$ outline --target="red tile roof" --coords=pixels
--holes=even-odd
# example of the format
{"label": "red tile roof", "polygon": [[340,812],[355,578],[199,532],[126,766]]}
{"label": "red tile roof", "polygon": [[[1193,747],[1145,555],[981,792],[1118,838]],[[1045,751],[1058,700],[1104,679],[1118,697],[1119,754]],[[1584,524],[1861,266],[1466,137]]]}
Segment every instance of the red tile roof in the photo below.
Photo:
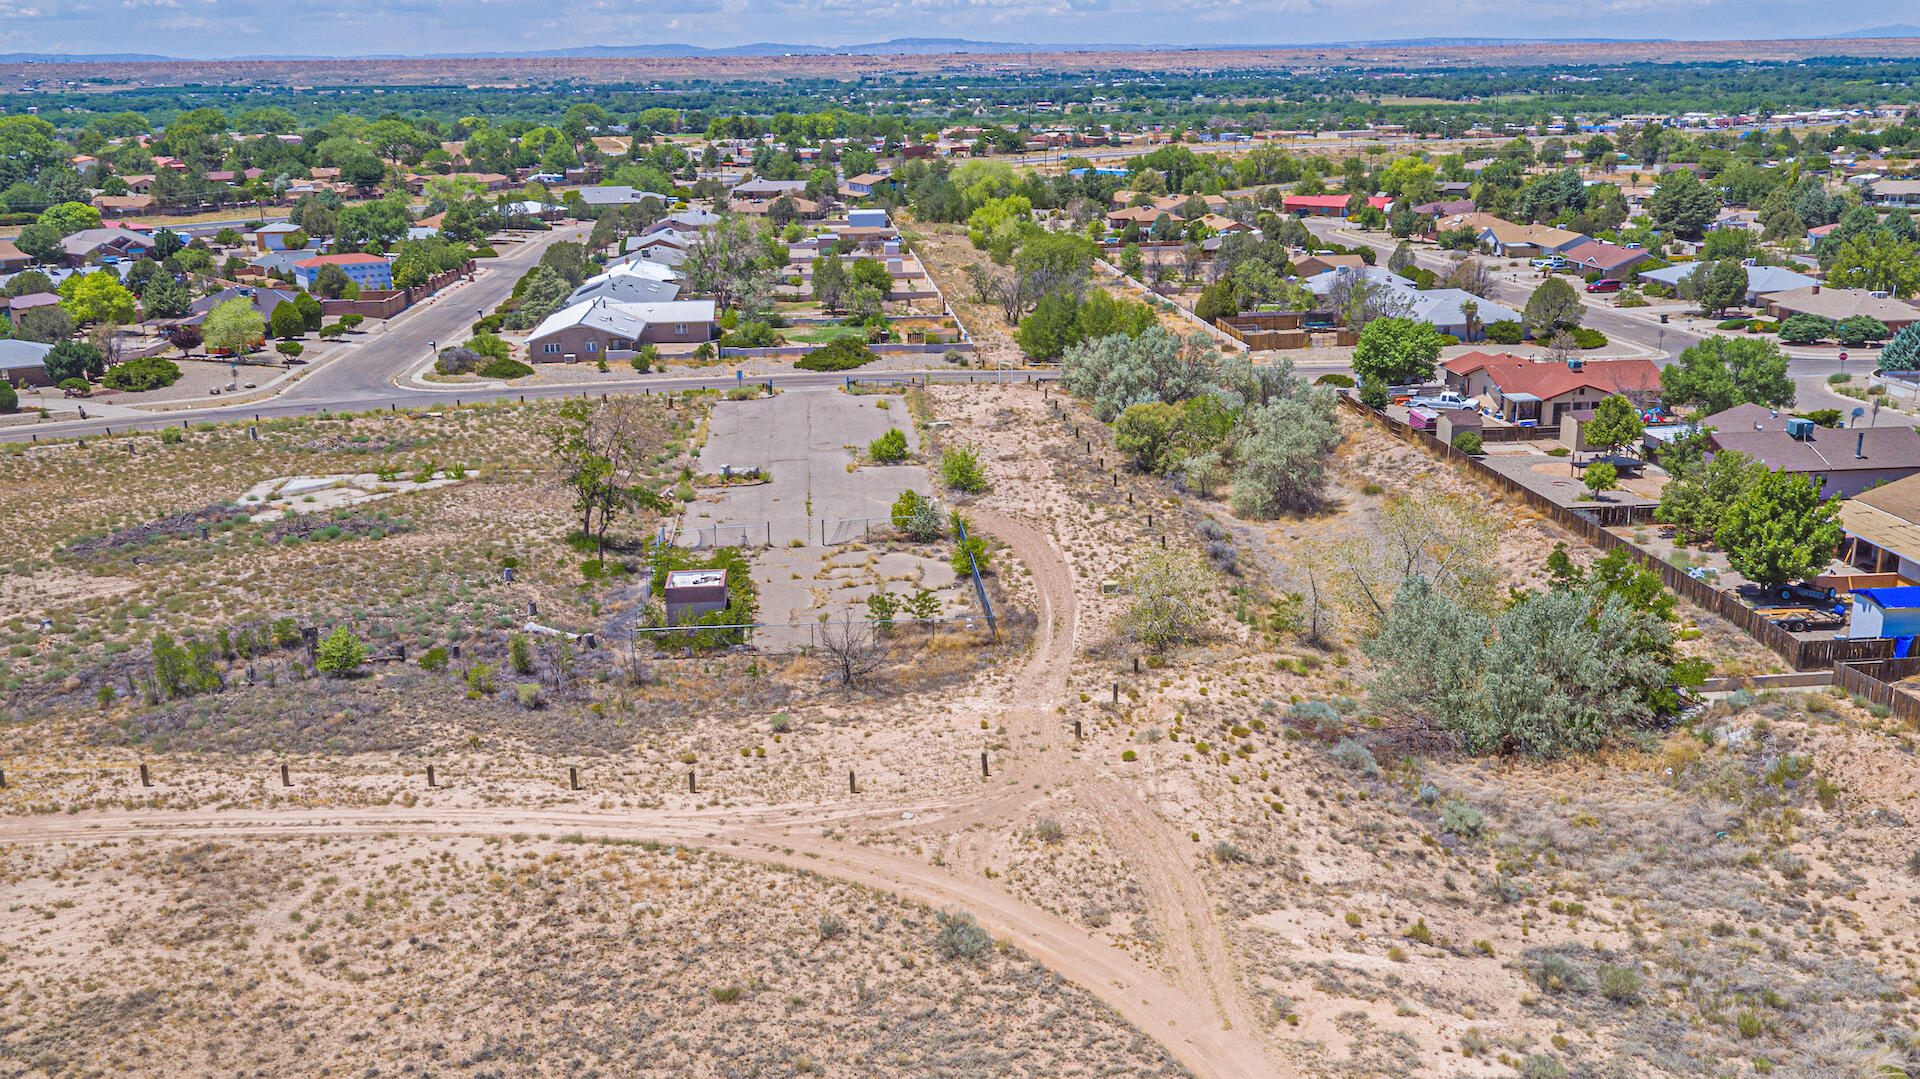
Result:
{"label": "red tile roof", "polygon": [[1658,367],[1645,358],[1584,361],[1578,371],[1567,364],[1531,360],[1506,354],[1497,355],[1475,352],[1457,357],[1444,365],[1449,371],[1463,375],[1484,369],[1503,395],[1526,392],[1544,401],[1585,387],[1608,393],[1640,393],[1658,391],[1661,385]]}

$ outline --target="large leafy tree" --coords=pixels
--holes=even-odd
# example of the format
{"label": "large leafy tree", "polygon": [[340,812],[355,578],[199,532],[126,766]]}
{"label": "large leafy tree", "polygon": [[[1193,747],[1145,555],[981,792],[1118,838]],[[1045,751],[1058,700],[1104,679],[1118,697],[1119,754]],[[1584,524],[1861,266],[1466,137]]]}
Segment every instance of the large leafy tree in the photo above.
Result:
{"label": "large leafy tree", "polygon": [[117,275],[106,269],[93,273],[70,277],[60,286],[61,304],[78,324],[103,323],[122,325],[133,321],[136,303],[133,293],[122,285]]}
{"label": "large leafy tree", "polygon": [[1376,706],[1426,718],[1457,736],[1468,752],[1517,753],[1549,758],[1596,750],[1610,740],[1650,721],[1671,673],[1671,629],[1664,617],[1598,582],[1522,594],[1494,618],[1467,608],[1420,575],[1401,584],[1376,636],[1363,646],[1384,671],[1370,692]]}
{"label": "large leafy tree", "polygon": [[1817,482],[1808,475],[1771,471],[1758,475],[1729,507],[1715,534],[1715,542],[1726,551],[1731,567],[1761,587],[1772,587],[1813,576],[1828,567],[1842,539],[1838,499],[1823,499]]}
{"label": "large leafy tree", "polygon": [[640,508],[664,513],[669,505],[664,497],[643,484],[643,467],[665,441],[665,429],[657,414],[634,397],[621,397],[607,403],[571,402],[562,407],[558,420],[547,432],[555,468],[563,485],[573,492],[582,523],[581,536],[591,537],[603,551],[608,527],[617,516]]}
{"label": "large leafy tree", "polygon": [[1326,463],[1342,437],[1335,410],[1337,397],[1333,388],[1298,385],[1290,392],[1265,404],[1250,404],[1241,417],[1241,428],[1233,448],[1231,504],[1238,515],[1263,518],[1315,509],[1321,504],[1326,478]]}
{"label": "large leafy tree", "polygon": [[1526,303],[1523,314],[1527,328],[1537,336],[1549,336],[1556,330],[1578,327],[1585,311],[1579,296],[1563,277],[1553,275],[1536,288]]}
{"label": "large leafy tree", "polygon": [[1370,322],[1360,333],[1352,362],[1353,370],[1360,381],[1371,384],[1390,385],[1424,381],[1431,378],[1443,343],[1438,332],[1430,323],[1408,318],[1382,318]]}
{"label": "large leafy tree", "polygon": [[190,308],[192,297],[187,287],[171,274],[161,272],[150,281],[141,297],[142,306],[148,318],[177,318],[186,314]]}
{"label": "large leafy tree", "polygon": [[1626,396],[1616,394],[1605,399],[1596,406],[1593,420],[1583,427],[1582,434],[1588,443],[1610,451],[1617,451],[1641,438],[1644,426],[1640,411]]}
{"label": "large leafy tree", "polygon": [[203,324],[203,341],[208,349],[222,349],[234,354],[246,351],[264,337],[266,320],[254,309],[251,299],[235,298],[212,308]]}
{"label": "large leafy tree", "polygon": [[1715,335],[1683,351],[1678,362],[1661,370],[1663,397],[1669,405],[1691,405],[1710,415],[1746,401],[1777,408],[1792,405],[1796,395],[1795,385],[1787,373],[1787,358],[1776,343],[1755,337],[1731,337]]}
{"label": "large leafy tree", "polygon": [[1684,543],[1703,544],[1710,541],[1732,506],[1766,469],[1746,454],[1735,451],[1719,451],[1708,456],[1704,434],[1668,449],[1661,456],[1661,465],[1672,475],[1662,489],[1654,519],[1674,526]]}
{"label": "large leafy tree", "polygon": [[1204,334],[1196,333],[1183,341],[1162,327],[1154,326],[1133,338],[1121,332],[1087,341],[1067,349],[1062,362],[1062,383],[1074,395],[1091,401],[1095,415],[1105,422],[1133,404],[1154,401],[1177,403],[1205,393],[1213,386],[1215,347]]}
{"label": "large leafy tree", "polygon": [[1828,281],[1835,286],[1888,292],[1904,299],[1920,290],[1920,257],[1916,257],[1916,244],[1910,240],[1902,240],[1883,232],[1875,231],[1858,236],[1842,245],[1835,253],[1829,269]]}
{"label": "large leafy tree", "polygon": [[1703,309],[1710,314],[1717,315],[1729,308],[1742,304],[1746,296],[1749,280],[1748,270],[1739,258],[1728,258],[1701,265],[1693,275],[1699,278],[1697,293],[1698,301]]}
{"label": "large leafy tree", "polygon": [[1647,210],[1655,228],[1684,237],[1697,238],[1715,217],[1721,206],[1721,198],[1714,190],[1705,186],[1691,170],[1681,169],[1666,173],[1647,202]]}
{"label": "large leafy tree", "polygon": [[90,344],[69,340],[64,340],[55,344],[53,348],[43,359],[43,368],[48,378],[56,385],[73,378],[98,378],[103,374],[105,367],[104,356],[99,349]]}

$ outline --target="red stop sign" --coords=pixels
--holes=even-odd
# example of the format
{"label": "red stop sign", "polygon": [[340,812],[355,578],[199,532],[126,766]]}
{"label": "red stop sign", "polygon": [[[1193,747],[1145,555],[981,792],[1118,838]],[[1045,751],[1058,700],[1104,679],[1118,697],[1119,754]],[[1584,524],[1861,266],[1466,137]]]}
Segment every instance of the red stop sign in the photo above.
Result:
{"label": "red stop sign", "polygon": [[1844,350],[1838,353],[1838,360],[1843,363],[1847,360],[1847,354]]}

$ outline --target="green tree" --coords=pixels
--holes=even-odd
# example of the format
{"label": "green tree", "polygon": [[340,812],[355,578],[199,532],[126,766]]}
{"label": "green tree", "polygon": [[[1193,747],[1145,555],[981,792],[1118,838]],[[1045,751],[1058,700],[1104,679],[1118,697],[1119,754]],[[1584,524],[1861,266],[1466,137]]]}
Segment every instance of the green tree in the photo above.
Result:
{"label": "green tree", "polygon": [[843,261],[837,253],[826,252],[813,263],[812,282],[812,293],[814,298],[827,313],[834,314],[840,310],[848,287],[847,275]]}
{"label": "green tree", "polygon": [[306,331],[306,321],[293,303],[283,301],[272,309],[271,325],[274,336],[287,340],[300,337]]}
{"label": "green tree", "polygon": [[1167,550],[1149,547],[1137,551],[1132,560],[1134,567],[1123,580],[1123,587],[1132,600],[1119,622],[1129,639],[1158,650],[1197,638],[1206,627],[1213,581],[1203,562],[1194,553],[1178,548]]}
{"label": "green tree", "polygon": [[1233,284],[1230,280],[1221,279],[1204,288],[1194,307],[1194,315],[1206,323],[1215,323],[1220,319],[1232,316],[1238,313]]}
{"label": "green tree", "polygon": [[1748,270],[1738,258],[1729,258],[1706,264],[1694,272],[1700,279],[1697,292],[1699,305],[1709,314],[1718,315],[1728,308],[1741,305],[1745,301],[1749,279]]}
{"label": "green tree", "polygon": [[1663,232],[1690,238],[1699,238],[1721,209],[1721,197],[1712,189],[1701,183],[1692,170],[1678,169],[1665,174],[1647,201],[1647,210],[1653,226]]}
{"label": "green tree", "polygon": [[1916,244],[1910,240],[1900,240],[1884,232],[1876,230],[1856,237],[1841,245],[1834,254],[1828,271],[1828,280],[1833,286],[1886,292],[1905,299],[1920,290],[1920,257],[1916,257]]}
{"label": "green tree", "polygon": [[505,329],[524,330],[532,329],[548,316],[559,310],[571,293],[572,287],[553,267],[543,264],[533,271],[515,307],[505,321]]}
{"label": "green tree", "polygon": [[254,308],[250,299],[242,297],[226,301],[213,308],[203,322],[203,339],[207,348],[221,350],[236,355],[248,350],[265,335],[265,321]]}
{"label": "green tree", "polygon": [[1624,395],[1615,394],[1603,400],[1596,406],[1593,419],[1583,426],[1582,435],[1589,443],[1613,453],[1640,440],[1644,429],[1640,408]]}
{"label": "green tree", "polygon": [[177,318],[186,315],[191,309],[192,296],[187,287],[172,275],[164,272],[156,276],[149,282],[141,296],[141,302],[147,318]]}
{"label": "green tree", "polygon": [[1261,404],[1250,404],[1243,414],[1240,434],[1233,447],[1231,504],[1236,514],[1264,519],[1288,512],[1304,512],[1318,508],[1322,501],[1330,456],[1342,438],[1335,408],[1338,394],[1330,387],[1307,387],[1295,383],[1290,392]]}
{"label": "green tree", "polygon": [[1673,526],[1683,542],[1697,545],[1710,541],[1732,505],[1765,469],[1746,454],[1735,451],[1719,451],[1708,457],[1705,451],[1705,436],[1697,436],[1699,445],[1675,445],[1660,456],[1661,463],[1672,475],[1662,489],[1660,501],[1655,511],[1655,520]]}
{"label": "green tree", "polygon": [[1409,318],[1380,318],[1368,323],[1359,335],[1352,362],[1354,373],[1361,382],[1394,385],[1421,382],[1431,379],[1442,345],[1440,333],[1429,323]]}
{"label": "green tree", "polygon": [[78,202],[67,202],[48,208],[40,213],[35,223],[53,228],[61,238],[83,230],[100,228],[103,221],[98,210],[87,204]]}
{"label": "green tree", "polygon": [[1914,322],[1904,327],[1887,341],[1879,357],[1879,365],[1886,370],[1920,370],[1920,322]]}
{"label": "green tree", "polygon": [[1181,408],[1162,402],[1154,401],[1135,404],[1125,409],[1114,421],[1114,436],[1116,448],[1134,462],[1137,468],[1144,472],[1158,474],[1166,471],[1174,446],[1174,437],[1182,416]]}
{"label": "green tree", "polygon": [[1217,347],[1206,335],[1196,332],[1183,341],[1156,324],[1133,338],[1121,332],[1091,339],[1068,349],[1062,359],[1062,381],[1068,392],[1091,402],[1094,415],[1105,423],[1131,404],[1152,401],[1178,403],[1208,392],[1214,382]]}
{"label": "green tree", "polygon": [[987,489],[987,480],[979,464],[977,456],[970,447],[949,447],[942,452],[939,468],[942,480],[947,486],[968,493],[980,493]]}
{"label": "green tree", "polygon": [[1144,259],[1141,249],[1137,243],[1131,243],[1124,246],[1121,252],[1118,267],[1125,276],[1139,280],[1144,271]]}
{"label": "green tree", "polygon": [[1839,499],[1823,499],[1817,481],[1808,475],[1769,471],[1757,476],[1730,506],[1714,534],[1716,543],[1726,551],[1731,568],[1765,589],[1824,573],[1843,539],[1839,516]]}
{"label": "green tree", "polygon": [[43,359],[43,369],[48,379],[57,386],[71,379],[91,379],[101,377],[105,368],[104,356],[99,349],[90,344],[71,340],[60,340]]}
{"label": "green tree", "polygon": [[1424,576],[1412,576],[1398,588],[1378,634],[1362,645],[1383,671],[1369,692],[1375,708],[1424,718],[1455,734],[1470,753],[1519,753],[1547,758],[1594,751],[1627,731],[1649,723],[1674,668],[1667,662],[1673,636],[1665,619],[1596,584],[1521,594],[1494,619],[1459,605],[1450,591],[1437,588]]}
{"label": "green tree", "polygon": [[123,325],[134,321],[136,302],[134,294],[122,285],[117,275],[107,270],[74,275],[60,285],[61,304],[78,324],[97,323]]}
{"label": "green tree", "polygon": [[349,677],[358,671],[365,661],[366,649],[360,640],[344,624],[336,627],[320,645],[316,662],[317,669],[324,673],[341,678]]}
{"label": "green tree", "polygon": [[1550,336],[1557,330],[1578,327],[1586,309],[1573,288],[1562,276],[1552,276],[1534,290],[1523,310],[1526,328],[1536,336]]}
{"label": "green tree", "polygon": [[1608,461],[1599,461],[1585,466],[1583,482],[1590,493],[1596,496],[1619,485],[1617,467]]}
{"label": "green tree", "polygon": [[1794,383],[1787,373],[1787,358],[1776,343],[1755,337],[1731,337],[1714,335],[1681,352],[1678,363],[1666,366],[1661,373],[1664,400],[1670,405],[1690,405],[1709,415],[1746,401],[1781,409],[1794,403],[1796,392]]}
{"label": "green tree", "polygon": [[1854,315],[1842,320],[1838,325],[1837,336],[1841,344],[1850,347],[1857,347],[1872,341],[1885,340],[1889,334],[1889,328],[1878,319],[1867,315]]}
{"label": "green tree", "polygon": [[1778,333],[1780,340],[1785,343],[1808,344],[1837,335],[1838,325],[1831,319],[1813,314],[1795,314],[1782,321]]}
{"label": "green tree", "polygon": [[0,379],[0,414],[10,414],[18,411],[18,395],[12,384]]}

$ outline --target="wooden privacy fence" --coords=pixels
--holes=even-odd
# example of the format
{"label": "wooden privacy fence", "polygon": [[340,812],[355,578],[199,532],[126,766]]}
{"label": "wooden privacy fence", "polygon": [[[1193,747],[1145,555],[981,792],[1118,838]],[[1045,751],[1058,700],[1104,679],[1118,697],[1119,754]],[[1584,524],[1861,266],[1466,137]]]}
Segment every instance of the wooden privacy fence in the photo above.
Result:
{"label": "wooden privacy fence", "polygon": [[1437,457],[1462,463],[1475,477],[1516,498],[1546,518],[1604,552],[1623,548],[1630,558],[1658,574],[1665,586],[1695,605],[1728,621],[1780,656],[1794,670],[1834,669],[1838,678],[1838,666],[1862,661],[1892,659],[1892,639],[1803,640],[1780,628],[1733,595],[1689,575],[1609,530],[1607,526],[1627,525],[1650,514],[1650,507],[1618,505],[1576,509],[1563,506],[1426,432],[1416,430],[1343,394],[1342,403],[1355,413],[1378,422],[1389,434],[1427,450]]}
{"label": "wooden privacy fence", "polygon": [[1883,658],[1834,663],[1833,670],[1834,682],[1844,689],[1875,704],[1887,706],[1895,717],[1910,721],[1920,721],[1920,697],[1911,689],[1893,684],[1901,679],[1920,673],[1920,658]]}

